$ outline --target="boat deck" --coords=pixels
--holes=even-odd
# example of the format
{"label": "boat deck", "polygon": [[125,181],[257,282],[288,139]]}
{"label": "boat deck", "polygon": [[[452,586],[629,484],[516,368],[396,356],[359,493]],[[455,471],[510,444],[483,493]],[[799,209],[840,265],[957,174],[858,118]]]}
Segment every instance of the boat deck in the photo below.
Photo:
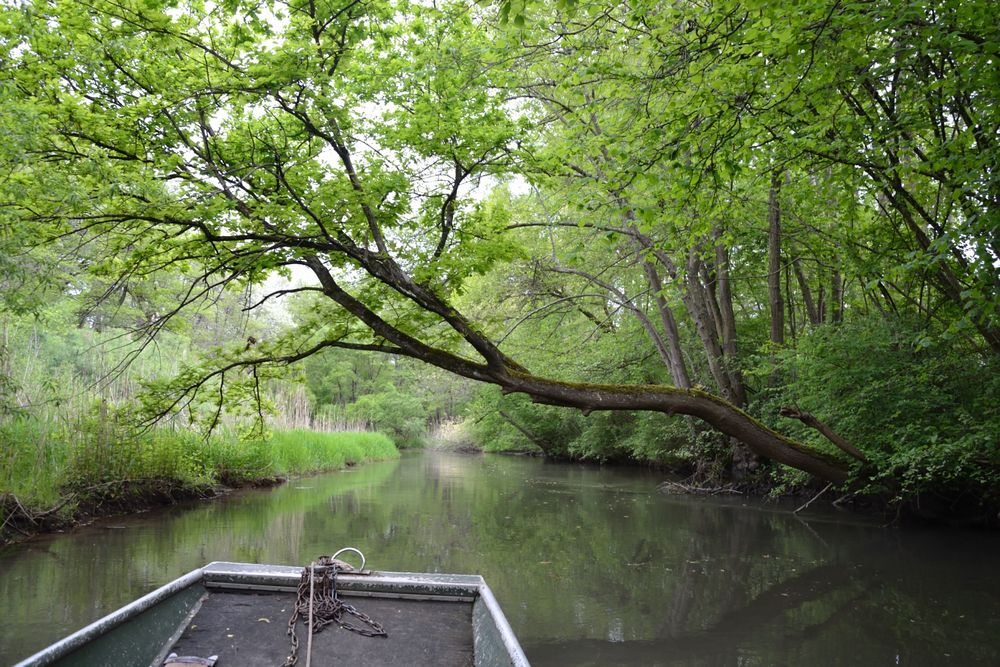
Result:
{"label": "boat deck", "polygon": [[[283,664],[293,648],[286,628],[295,603],[303,568],[290,566],[214,562],[179,577],[20,662],[14,667],[159,667],[168,653],[201,657],[218,656],[217,667],[275,667]],[[337,576],[337,592],[341,599],[383,626],[388,637],[366,637],[331,624],[313,637],[311,665],[326,667],[333,665],[371,666],[528,667],[528,663],[491,590],[478,575],[427,573],[374,572],[365,570]],[[299,642],[299,667],[305,667],[308,638],[307,620],[300,619],[296,629]],[[346,614],[343,620],[358,627],[362,621]]]}
{"label": "boat deck", "polygon": [[[472,605],[457,602],[369,597],[350,597],[345,600],[383,626],[389,637],[366,637],[331,624],[313,637],[312,664],[317,666],[362,664],[383,667],[399,665],[453,665],[458,667],[474,665],[474,641],[472,629]],[[257,592],[211,591],[171,650],[181,655],[219,656],[218,667],[274,667],[282,664],[292,649],[287,631],[287,624],[295,602],[295,594],[290,592]],[[300,645],[298,665],[304,665],[308,633],[305,619],[300,619],[297,629]],[[344,620],[354,625],[361,622],[346,614]]]}

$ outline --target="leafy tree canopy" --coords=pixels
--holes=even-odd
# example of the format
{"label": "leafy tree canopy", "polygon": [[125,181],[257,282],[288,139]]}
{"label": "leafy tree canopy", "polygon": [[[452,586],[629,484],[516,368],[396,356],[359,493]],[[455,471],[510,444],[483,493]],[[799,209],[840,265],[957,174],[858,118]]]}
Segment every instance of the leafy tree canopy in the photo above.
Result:
{"label": "leafy tree canopy", "polygon": [[[0,15],[0,125],[11,140],[1,149],[4,238],[43,240],[72,251],[82,268],[113,292],[169,270],[184,285],[177,305],[141,298],[143,335],[152,336],[178,313],[221,288],[244,289],[299,266],[316,280],[274,293],[315,292],[293,330],[252,345],[239,342],[149,393],[149,409],[165,414],[234,379],[260,376],[328,348],[383,352],[414,358],[543,403],[592,410],[644,410],[697,417],[764,456],[837,484],[877,460],[838,438],[804,445],[750,415],[793,378],[779,353],[792,337],[872,311],[922,320],[916,344],[956,339],[987,365],[1000,350],[998,136],[998,11],[992,2],[816,2],[789,9],[765,2],[657,3],[490,3],[323,0],[280,2],[130,0],[78,2],[34,0],[7,6]],[[552,335],[594,327],[584,340],[640,340],[662,364],[658,369],[567,374],[544,360],[522,328]],[[470,297],[489,287],[496,303]],[[511,190],[494,187],[515,174]]]}

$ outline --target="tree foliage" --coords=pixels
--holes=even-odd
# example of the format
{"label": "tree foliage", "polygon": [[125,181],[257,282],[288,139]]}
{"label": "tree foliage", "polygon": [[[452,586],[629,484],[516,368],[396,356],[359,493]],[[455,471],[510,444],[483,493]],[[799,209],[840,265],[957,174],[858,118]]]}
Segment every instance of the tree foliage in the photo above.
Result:
{"label": "tree foliage", "polygon": [[[332,347],[410,357],[542,403],[582,410],[642,411],[693,416],[749,448],[723,445],[739,474],[775,460],[831,482],[897,475],[893,449],[825,404],[810,409],[845,424],[857,447],[815,437],[772,411],[777,396],[818,397],[786,355],[803,351],[821,369],[826,347],[813,344],[852,322],[906,323],[915,350],[889,365],[896,372],[958,373],[951,363],[931,372],[920,349],[971,360],[972,375],[984,374],[1000,351],[997,153],[997,8],[989,2],[816,2],[790,9],[763,2],[658,3],[440,3],[314,0],[279,3],[177,0],[78,3],[36,0],[2,10],[3,125],[16,139],[3,151],[4,226],[69,247],[105,293],[129,293],[145,336],[154,335],[181,312],[219,289],[247,290],[275,272],[307,270],[314,282],[272,293],[314,292],[294,328],[250,345],[239,341],[150,393],[149,410],[160,415],[204,400],[234,378],[258,377]],[[183,286],[175,308],[131,287],[169,272]],[[598,439],[580,435],[570,453],[595,453]],[[614,423],[647,423],[608,415],[611,438],[630,440]],[[964,402],[942,418],[972,414]]]}

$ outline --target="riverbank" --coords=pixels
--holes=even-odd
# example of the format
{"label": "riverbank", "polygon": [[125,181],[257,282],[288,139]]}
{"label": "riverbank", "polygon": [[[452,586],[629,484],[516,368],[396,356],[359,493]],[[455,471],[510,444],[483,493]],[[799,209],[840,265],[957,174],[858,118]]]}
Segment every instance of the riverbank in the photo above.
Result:
{"label": "riverbank", "polygon": [[326,433],[301,430],[277,431],[267,439],[245,441],[232,434],[219,434],[206,439],[189,432],[161,430],[118,439],[73,444],[25,424],[17,428],[6,427],[1,435],[9,446],[0,463],[0,546],[39,533],[68,528],[101,516],[137,511],[191,499],[212,497],[236,488],[276,485],[291,477],[341,469],[361,463],[399,457],[398,449],[383,433],[353,432]]}
{"label": "riverbank", "polygon": [[701,496],[732,495],[767,502],[783,499],[798,503],[799,511],[809,508],[827,507],[871,518],[887,525],[937,525],[961,528],[972,527],[1000,530],[1000,502],[995,493],[986,496],[958,488],[943,488],[900,496],[873,484],[866,488],[858,482],[840,490],[778,466],[759,467],[756,473],[735,479],[721,466],[706,476],[695,461],[639,459],[630,456],[625,449],[612,450],[616,455],[599,458],[591,458],[563,450],[554,455],[522,439],[497,438],[487,441],[471,422],[441,423],[430,435],[430,449],[457,454],[497,454],[511,456],[541,457],[550,462],[556,461],[614,467],[653,470],[665,477],[656,488],[665,495]]}

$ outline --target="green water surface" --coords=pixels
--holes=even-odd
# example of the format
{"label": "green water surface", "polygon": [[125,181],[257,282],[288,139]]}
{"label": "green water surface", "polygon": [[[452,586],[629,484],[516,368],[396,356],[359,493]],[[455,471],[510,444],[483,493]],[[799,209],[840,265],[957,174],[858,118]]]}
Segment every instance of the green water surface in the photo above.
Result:
{"label": "green water surface", "polygon": [[10,664],[183,573],[216,559],[297,565],[346,545],[363,549],[373,569],[483,574],[493,589],[533,665],[1000,665],[1000,539],[993,533],[880,528],[846,516],[814,514],[796,518],[786,507],[751,500],[664,496],[654,490],[660,477],[644,470],[549,463],[527,458],[453,455],[428,452],[327,475],[296,480],[277,488],[236,493],[213,501],[104,520],[65,534],[43,536],[0,552],[0,664]]}

